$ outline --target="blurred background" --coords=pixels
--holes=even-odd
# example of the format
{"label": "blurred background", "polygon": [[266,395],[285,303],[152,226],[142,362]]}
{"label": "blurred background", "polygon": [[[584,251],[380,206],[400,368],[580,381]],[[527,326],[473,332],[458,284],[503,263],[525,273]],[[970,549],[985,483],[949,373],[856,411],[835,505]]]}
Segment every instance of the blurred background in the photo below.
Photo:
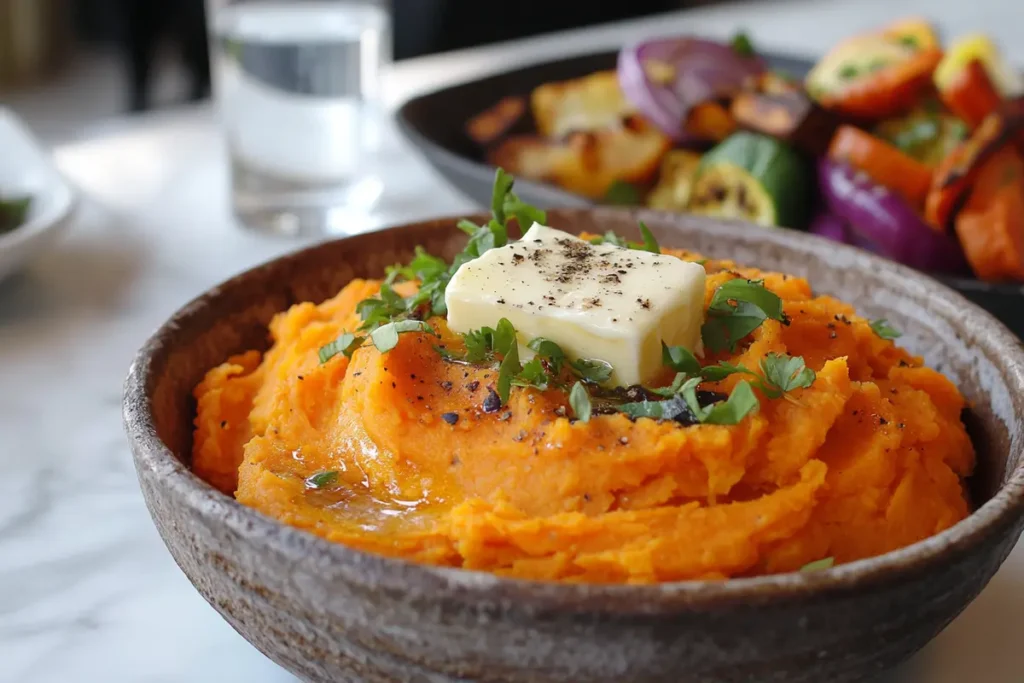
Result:
{"label": "blurred background", "polygon": [[[51,143],[73,138],[82,127],[117,115],[143,112],[207,98],[211,86],[203,0],[0,0],[0,103],[13,107],[44,141]],[[519,0],[513,3],[496,3],[477,0],[392,0],[395,61],[414,57],[698,5],[710,4],[716,0],[632,0],[627,3],[597,3],[579,0]]]}

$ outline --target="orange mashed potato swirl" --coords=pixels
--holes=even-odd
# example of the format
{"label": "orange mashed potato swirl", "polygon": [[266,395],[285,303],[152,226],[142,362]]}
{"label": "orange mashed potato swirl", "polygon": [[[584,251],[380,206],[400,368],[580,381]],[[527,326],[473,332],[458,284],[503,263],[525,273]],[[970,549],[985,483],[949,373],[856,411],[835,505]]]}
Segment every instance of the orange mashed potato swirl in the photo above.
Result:
{"label": "orange mashed potato swirl", "polygon": [[[198,403],[193,454],[193,471],[220,490],[282,522],[354,548],[418,562],[480,570],[526,579],[589,582],[639,583],[746,576],[791,571],[828,556],[840,563],[880,554],[926,538],[958,522],[970,512],[962,480],[973,471],[975,453],[960,417],[966,401],[948,379],[876,334],[851,306],[826,296],[814,296],[804,279],[708,260],[706,305],[717,287],[733,277],[759,278],[782,299],[789,324],[768,320],[734,353],[705,357],[754,367],[769,352],[802,356],[818,377],[810,387],[790,392],[793,400],[760,398],[760,409],[734,426],[698,425],[596,414],[587,424],[567,418],[567,398],[561,391],[514,388],[507,406],[489,415],[480,408],[497,371],[444,361],[433,345],[460,346],[441,318],[431,321],[442,337],[403,333],[397,347],[383,355],[368,343],[349,359],[340,354],[321,365],[317,349],[360,324],[355,304],[379,291],[379,281],[356,280],[323,304],[301,303],[276,316],[270,326],[273,345],[265,354],[248,351],[209,371],[194,393]],[[339,474],[331,486],[311,488],[306,479],[327,470]],[[740,376],[701,387],[729,393]],[[416,291],[414,282],[395,286],[402,296]],[[683,259],[698,260],[696,253],[664,250]]]}

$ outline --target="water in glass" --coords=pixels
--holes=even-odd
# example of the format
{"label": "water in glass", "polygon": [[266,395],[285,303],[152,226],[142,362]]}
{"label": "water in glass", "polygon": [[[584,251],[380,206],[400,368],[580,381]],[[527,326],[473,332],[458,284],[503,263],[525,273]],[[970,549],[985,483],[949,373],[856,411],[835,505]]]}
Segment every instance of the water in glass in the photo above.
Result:
{"label": "water in glass", "polygon": [[313,234],[347,232],[377,201],[383,189],[383,181],[373,170],[372,158],[381,143],[382,125],[379,103],[380,65],[389,59],[391,50],[389,12],[378,2],[352,0],[320,1],[253,1],[232,3],[210,2],[215,85],[231,163],[233,212],[248,227],[288,234]]}

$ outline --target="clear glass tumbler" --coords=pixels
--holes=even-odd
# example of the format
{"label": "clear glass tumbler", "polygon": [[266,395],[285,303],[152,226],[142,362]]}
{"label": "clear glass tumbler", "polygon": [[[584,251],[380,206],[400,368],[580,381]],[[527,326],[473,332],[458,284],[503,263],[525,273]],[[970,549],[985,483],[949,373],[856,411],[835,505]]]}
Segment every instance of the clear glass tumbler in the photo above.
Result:
{"label": "clear glass tumbler", "polygon": [[230,160],[232,206],[237,220],[249,228],[288,235],[318,235],[350,232],[376,204],[383,190],[383,181],[371,163],[380,146],[385,122],[380,104],[381,66],[392,59],[390,1],[378,0],[207,0],[214,88]]}

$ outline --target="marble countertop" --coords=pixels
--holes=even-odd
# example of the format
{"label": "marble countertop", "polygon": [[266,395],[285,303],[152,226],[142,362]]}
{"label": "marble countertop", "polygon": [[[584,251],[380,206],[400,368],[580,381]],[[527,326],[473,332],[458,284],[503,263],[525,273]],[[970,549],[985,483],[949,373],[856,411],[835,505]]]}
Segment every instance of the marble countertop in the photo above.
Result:
{"label": "marble countertop", "polygon": [[[226,166],[211,112],[200,108],[145,117],[141,123],[116,123],[54,151],[59,167],[83,191],[84,201],[68,235],[21,274],[0,284],[0,619],[0,680],[24,683],[99,681],[106,683],[290,682],[293,678],[246,643],[193,590],[165,550],[142,503],[120,421],[121,385],[133,353],[154,328],[190,298],[234,273],[303,244],[249,233],[232,224],[228,210]],[[393,69],[388,95],[394,103],[418,91],[524,61],[616,45],[631,36],[691,30],[719,36],[747,26],[759,44],[797,54],[814,54],[848,32],[886,20],[890,3],[849,0],[745,3],[413,61]],[[1020,683],[1024,678],[1024,651],[1018,623],[1024,618],[1024,545],[1017,548],[986,590],[932,645],[885,681],[919,683]],[[471,202],[450,188],[398,139],[386,155],[388,183],[382,206],[362,228],[475,209]],[[931,13],[949,33],[961,24],[991,30],[1024,63],[1024,44],[1010,42],[1024,22],[1024,3],[991,2],[954,3],[911,0],[901,4],[901,13]]]}

